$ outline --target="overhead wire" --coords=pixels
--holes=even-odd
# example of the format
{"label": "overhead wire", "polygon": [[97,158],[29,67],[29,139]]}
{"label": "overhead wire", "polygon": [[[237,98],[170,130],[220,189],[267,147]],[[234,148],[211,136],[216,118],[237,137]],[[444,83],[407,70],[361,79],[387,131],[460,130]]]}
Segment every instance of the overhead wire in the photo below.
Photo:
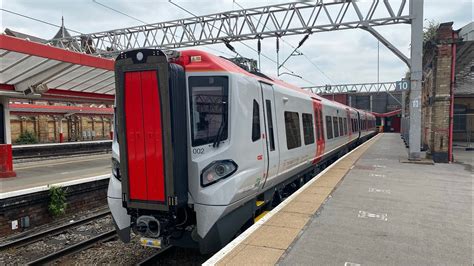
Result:
{"label": "overhead wire", "polygon": [[[259,53],[256,49],[241,41],[238,41],[238,42],[257,53],[262,55],[263,57],[276,64],[278,62],[263,53]],[[171,1],[173,0],[168,0],[168,2],[172,4],[182,10],[191,15],[195,17],[199,17],[197,15],[173,2]],[[292,74],[299,77],[303,80],[312,85],[315,86],[315,84],[304,79],[300,76],[296,75],[294,71],[284,66],[281,66],[284,68]],[[217,28],[216,26],[212,25],[210,27]]]}
{"label": "overhead wire", "polygon": [[[103,7],[118,13],[123,15],[140,22],[144,24],[151,24],[135,17],[118,10],[113,8],[109,6],[99,2],[97,0],[93,0],[91,1]],[[222,54],[229,56],[234,56],[230,54],[219,50],[212,47],[204,47],[206,48]],[[171,33],[176,39],[178,36],[176,34]]]}
{"label": "overhead wire", "polygon": [[[43,20],[39,19],[26,15],[9,10],[2,8],[0,8],[1,11],[9,13],[15,15],[32,20],[46,24],[52,26],[59,28],[61,28],[61,26],[56,24],[51,23]],[[80,32],[72,29],[68,28],[69,31],[74,32],[80,34],[84,34]]]}
{"label": "overhead wire", "polygon": [[[333,84],[336,84],[332,78],[331,78],[319,67],[304,53],[300,52],[300,54],[316,68],[325,78]],[[280,38],[283,43],[284,43],[296,51],[299,51],[297,50],[301,48],[299,47],[297,47],[288,42],[281,38]],[[235,0],[233,0],[233,4],[234,3],[239,7],[242,9],[246,9]],[[284,63],[283,62],[282,67],[284,67]],[[266,25],[265,27],[267,29],[268,29]],[[259,22],[258,22],[259,24],[261,23]],[[257,26],[258,28],[258,25]]]}

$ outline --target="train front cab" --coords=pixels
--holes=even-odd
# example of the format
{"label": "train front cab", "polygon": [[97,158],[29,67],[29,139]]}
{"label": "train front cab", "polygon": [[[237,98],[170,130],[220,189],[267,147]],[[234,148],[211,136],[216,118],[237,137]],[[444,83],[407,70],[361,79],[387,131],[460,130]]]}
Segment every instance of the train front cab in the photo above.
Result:
{"label": "train front cab", "polygon": [[[125,242],[130,241],[130,231],[131,227],[141,235],[152,239],[162,235],[172,233],[167,231],[184,218],[188,195],[187,162],[186,158],[187,146],[186,112],[181,107],[186,105],[185,77],[183,68],[176,64],[170,64],[165,54],[158,50],[139,50],[120,54],[115,63],[116,92],[115,135],[113,146],[113,176],[109,184],[108,201],[119,236]],[[162,245],[155,241],[151,241],[150,245]]]}

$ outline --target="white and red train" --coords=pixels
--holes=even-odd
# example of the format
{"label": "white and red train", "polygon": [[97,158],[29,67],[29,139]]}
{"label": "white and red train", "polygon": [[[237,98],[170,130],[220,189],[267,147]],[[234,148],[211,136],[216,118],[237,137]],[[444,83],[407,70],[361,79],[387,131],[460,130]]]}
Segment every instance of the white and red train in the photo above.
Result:
{"label": "white and red train", "polygon": [[131,229],[140,236],[143,244],[151,246],[173,245],[198,248],[204,253],[215,251],[227,243],[266,209],[280,200],[286,188],[303,184],[328,164],[376,133],[374,115],[323,98],[310,92],[256,72],[250,72],[226,59],[196,50],[190,50],[165,54],[159,50],[142,49],[121,54],[116,61],[116,94],[115,135],[113,143],[113,175],[109,184],[108,201],[119,236],[125,242],[130,241]]}

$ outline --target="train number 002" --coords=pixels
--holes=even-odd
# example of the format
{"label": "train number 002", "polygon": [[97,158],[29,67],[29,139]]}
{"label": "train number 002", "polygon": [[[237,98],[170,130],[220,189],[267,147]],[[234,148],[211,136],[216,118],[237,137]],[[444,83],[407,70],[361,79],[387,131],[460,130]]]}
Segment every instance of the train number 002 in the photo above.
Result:
{"label": "train number 002", "polygon": [[194,148],[192,151],[193,154],[204,154],[204,148]]}

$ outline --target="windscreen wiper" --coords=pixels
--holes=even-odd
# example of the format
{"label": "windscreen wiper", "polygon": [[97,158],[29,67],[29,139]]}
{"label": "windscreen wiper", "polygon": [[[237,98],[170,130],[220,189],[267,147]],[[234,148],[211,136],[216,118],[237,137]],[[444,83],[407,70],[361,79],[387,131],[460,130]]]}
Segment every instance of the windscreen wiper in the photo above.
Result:
{"label": "windscreen wiper", "polygon": [[223,115],[219,129],[215,139],[213,143],[213,147],[217,148],[218,147],[219,147],[224,130],[225,126],[227,125],[227,121],[226,116],[227,118],[227,113],[226,111],[221,115]]}

